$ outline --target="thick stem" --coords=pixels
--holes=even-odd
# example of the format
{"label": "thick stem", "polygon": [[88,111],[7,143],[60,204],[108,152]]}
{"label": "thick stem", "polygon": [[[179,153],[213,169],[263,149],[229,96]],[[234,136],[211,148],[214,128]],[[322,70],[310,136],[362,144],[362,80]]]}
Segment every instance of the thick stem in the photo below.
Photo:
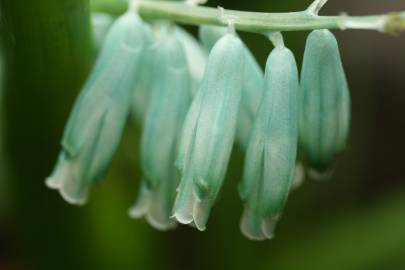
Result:
{"label": "thick stem", "polygon": [[[301,31],[317,29],[354,29],[375,30],[388,33],[397,33],[405,31],[405,12],[391,13],[381,15],[365,16],[349,16],[345,15],[335,16],[318,16],[308,10],[300,12],[282,13],[271,13],[249,12],[230,10],[225,10],[226,15],[232,16],[236,29],[243,31],[268,34],[267,33],[273,31]],[[141,16],[148,20],[156,20],[163,19],[185,24],[196,25],[206,24],[222,26],[226,26],[226,22],[221,19],[221,11],[215,8],[188,5],[182,2],[158,1],[139,1],[139,12]],[[124,12],[126,8],[126,3],[122,1],[112,2],[105,0],[99,0],[94,3],[93,8],[98,11],[108,12],[112,10],[115,12]]]}

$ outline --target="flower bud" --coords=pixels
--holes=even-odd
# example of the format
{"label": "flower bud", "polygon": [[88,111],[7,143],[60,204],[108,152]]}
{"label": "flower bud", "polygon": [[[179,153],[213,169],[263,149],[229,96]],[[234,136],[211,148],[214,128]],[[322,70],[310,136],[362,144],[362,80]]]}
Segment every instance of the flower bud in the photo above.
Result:
{"label": "flower bud", "polygon": [[283,46],[274,48],[267,61],[263,96],[254,124],[247,149],[242,182],[239,188],[241,197],[245,203],[245,207],[241,222],[241,229],[244,235],[251,239],[260,240],[273,237],[273,232],[275,225],[283,210],[294,176],[297,151],[298,131],[298,101],[297,97],[299,88],[298,73],[295,59],[291,51]]}
{"label": "flower bud", "polygon": [[328,30],[315,30],[308,37],[305,50],[301,78],[301,87],[300,100],[301,104],[300,121],[300,146],[307,161],[310,167],[318,171],[323,172],[328,171],[333,165],[336,155],[345,149],[349,130],[350,120],[350,97],[347,83],[341,60],[337,42],[332,33]]}
{"label": "flower bud", "polygon": [[143,49],[144,31],[143,22],[135,13],[126,13],[113,24],[106,38],[98,60],[91,74],[75,104],[64,132],[62,143],[62,150],[57,164],[52,174],[45,183],[51,188],[58,189],[65,200],[73,204],[82,204],[86,202],[88,190],[92,184],[104,178],[108,167],[119,145],[129,110],[131,97],[137,78],[137,73],[141,60]]}
{"label": "flower bud", "polygon": [[172,228],[175,224],[171,216],[176,193],[176,189],[179,183],[174,163],[178,152],[178,147],[182,126],[191,101],[190,90],[190,76],[187,61],[182,46],[173,32],[173,28],[165,29],[161,34],[153,70],[158,75],[152,83],[152,95],[145,119],[141,145],[141,165],[144,179],[139,198],[135,205],[130,211],[131,216],[137,218],[145,216],[151,225],[160,230],[166,230]]}
{"label": "flower bud", "polygon": [[185,121],[178,157],[176,163],[181,175],[181,180],[174,208],[174,216],[179,222],[188,224],[193,223],[200,230],[204,230],[211,209],[219,192],[223,182],[233,146],[242,91],[245,57],[241,57],[245,53],[243,44],[239,38],[232,34],[227,34],[218,41],[210,53],[206,70],[200,89],[193,101]]}

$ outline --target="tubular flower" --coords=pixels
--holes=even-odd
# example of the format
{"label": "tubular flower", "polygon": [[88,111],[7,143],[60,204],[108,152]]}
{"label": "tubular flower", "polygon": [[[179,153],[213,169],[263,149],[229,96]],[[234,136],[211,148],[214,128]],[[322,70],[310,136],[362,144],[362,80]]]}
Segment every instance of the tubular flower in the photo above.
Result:
{"label": "tubular flower", "polygon": [[[244,78],[243,82],[242,99],[240,110],[238,117],[237,135],[236,136],[238,143],[245,149],[246,149],[252,127],[260,102],[263,89],[263,71],[248,48],[244,44],[245,66]],[[211,50],[216,41],[226,34],[227,28],[214,26],[203,25],[199,29],[199,37],[204,47],[209,51]]]}
{"label": "tubular flower", "polygon": [[227,34],[216,43],[209,56],[205,74],[200,89],[193,101],[185,121],[179,152],[176,164],[181,176],[181,180],[174,208],[174,217],[181,223],[189,224],[193,223],[200,231],[205,229],[209,214],[222,185],[228,165],[236,131],[237,118],[240,105],[242,90],[245,58],[240,56],[244,54],[244,46],[240,39],[234,34]]}
{"label": "tubular flower", "polygon": [[350,120],[350,97],[346,78],[341,60],[337,42],[332,33],[328,30],[316,30],[311,33],[307,40],[304,57],[301,78],[301,89],[300,98],[301,102],[300,125],[300,146],[307,161],[310,167],[320,172],[328,171],[333,164],[336,156],[345,149],[349,130]]}
{"label": "tubular flower", "polygon": [[90,186],[104,177],[108,167],[118,147],[124,128],[129,110],[131,97],[137,78],[136,74],[140,65],[143,50],[144,30],[144,25],[140,18],[135,13],[126,13],[115,22],[108,34],[105,41],[98,60],[90,76],[74,106],[64,133],[62,141],[62,149],[56,166],[51,176],[47,179],[46,183],[50,188],[58,189],[63,197],[70,203],[80,205],[85,203]]}
{"label": "tubular flower", "polygon": [[267,61],[263,96],[254,124],[247,149],[242,181],[239,189],[241,197],[245,203],[245,207],[241,222],[241,229],[244,235],[251,239],[260,240],[272,238],[275,225],[284,207],[294,176],[297,149],[298,133],[298,101],[297,97],[299,87],[297,66],[292,52],[283,46],[274,48]]}
{"label": "tubular flower", "polygon": [[145,119],[141,148],[141,162],[144,179],[138,201],[130,211],[131,216],[137,218],[145,216],[151,225],[160,230],[166,230],[172,228],[176,222],[171,218],[178,182],[174,162],[178,153],[178,147],[182,126],[191,101],[190,90],[190,76],[185,55],[182,46],[178,40],[173,28],[164,27],[161,34],[156,56],[157,60],[154,64],[154,72],[160,76],[152,82],[152,95]]}

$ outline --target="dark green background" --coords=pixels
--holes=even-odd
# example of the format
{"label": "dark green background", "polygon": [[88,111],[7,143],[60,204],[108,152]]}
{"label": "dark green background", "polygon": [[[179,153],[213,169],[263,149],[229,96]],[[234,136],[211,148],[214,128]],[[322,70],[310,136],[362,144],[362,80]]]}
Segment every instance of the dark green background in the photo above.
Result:
{"label": "dark green background", "polygon": [[[352,128],[349,150],[340,157],[333,180],[325,182],[307,181],[304,186],[292,194],[274,240],[263,242],[253,242],[245,239],[238,230],[242,207],[235,188],[240,178],[242,154],[235,149],[225,186],[211,216],[207,231],[202,233],[183,225],[173,232],[161,233],[151,228],[142,220],[130,220],[126,215],[136,196],[140,177],[138,165],[139,129],[133,124],[129,124],[124,140],[105,183],[93,189],[89,204],[82,208],[73,207],[64,202],[56,192],[46,189],[44,179],[49,175],[56,159],[63,127],[74,99],[90,68],[95,56],[90,40],[89,15],[90,7],[85,0],[0,0],[0,35],[5,67],[3,76],[1,134],[4,140],[0,168],[0,270],[26,269],[30,270],[133,269],[289,269],[350,270],[405,269],[405,108],[405,38],[364,31],[336,32],[339,42],[352,94]],[[322,12],[326,14],[337,14],[343,11],[353,14],[369,14],[405,9],[404,0],[331,0]],[[306,0],[236,1],[210,1],[211,6],[257,11],[292,11],[304,9],[311,2]],[[264,38],[250,34],[242,34],[244,39],[263,65],[272,45]],[[307,32],[285,34],[286,43],[296,54],[297,60],[300,64]]]}

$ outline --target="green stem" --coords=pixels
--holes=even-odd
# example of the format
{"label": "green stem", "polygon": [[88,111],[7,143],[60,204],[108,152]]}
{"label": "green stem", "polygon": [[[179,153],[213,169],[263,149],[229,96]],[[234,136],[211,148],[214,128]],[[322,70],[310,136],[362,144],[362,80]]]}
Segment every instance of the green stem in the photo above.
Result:
{"label": "green stem", "polygon": [[[168,20],[183,24],[198,25],[205,24],[221,26],[227,26],[230,19],[234,24],[236,29],[243,31],[267,34],[272,31],[301,31],[317,29],[352,29],[375,30],[382,32],[396,34],[405,31],[405,11],[380,15],[364,16],[349,16],[345,15],[335,16],[318,16],[310,9],[301,12],[281,13],[271,13],[249,12],[230,10],[223,10],[215,8],[188,5],[183,2],[149,1],[139,1],[137,4],[138,10],[141,16],[148,20]],[[111,2],[103,0],[98,5],[97,0],[93,5],[94,10],[108,12],[109,10],[122,11],[126,10],[126,3],[123,1],[117,1],[115,5]]]}

